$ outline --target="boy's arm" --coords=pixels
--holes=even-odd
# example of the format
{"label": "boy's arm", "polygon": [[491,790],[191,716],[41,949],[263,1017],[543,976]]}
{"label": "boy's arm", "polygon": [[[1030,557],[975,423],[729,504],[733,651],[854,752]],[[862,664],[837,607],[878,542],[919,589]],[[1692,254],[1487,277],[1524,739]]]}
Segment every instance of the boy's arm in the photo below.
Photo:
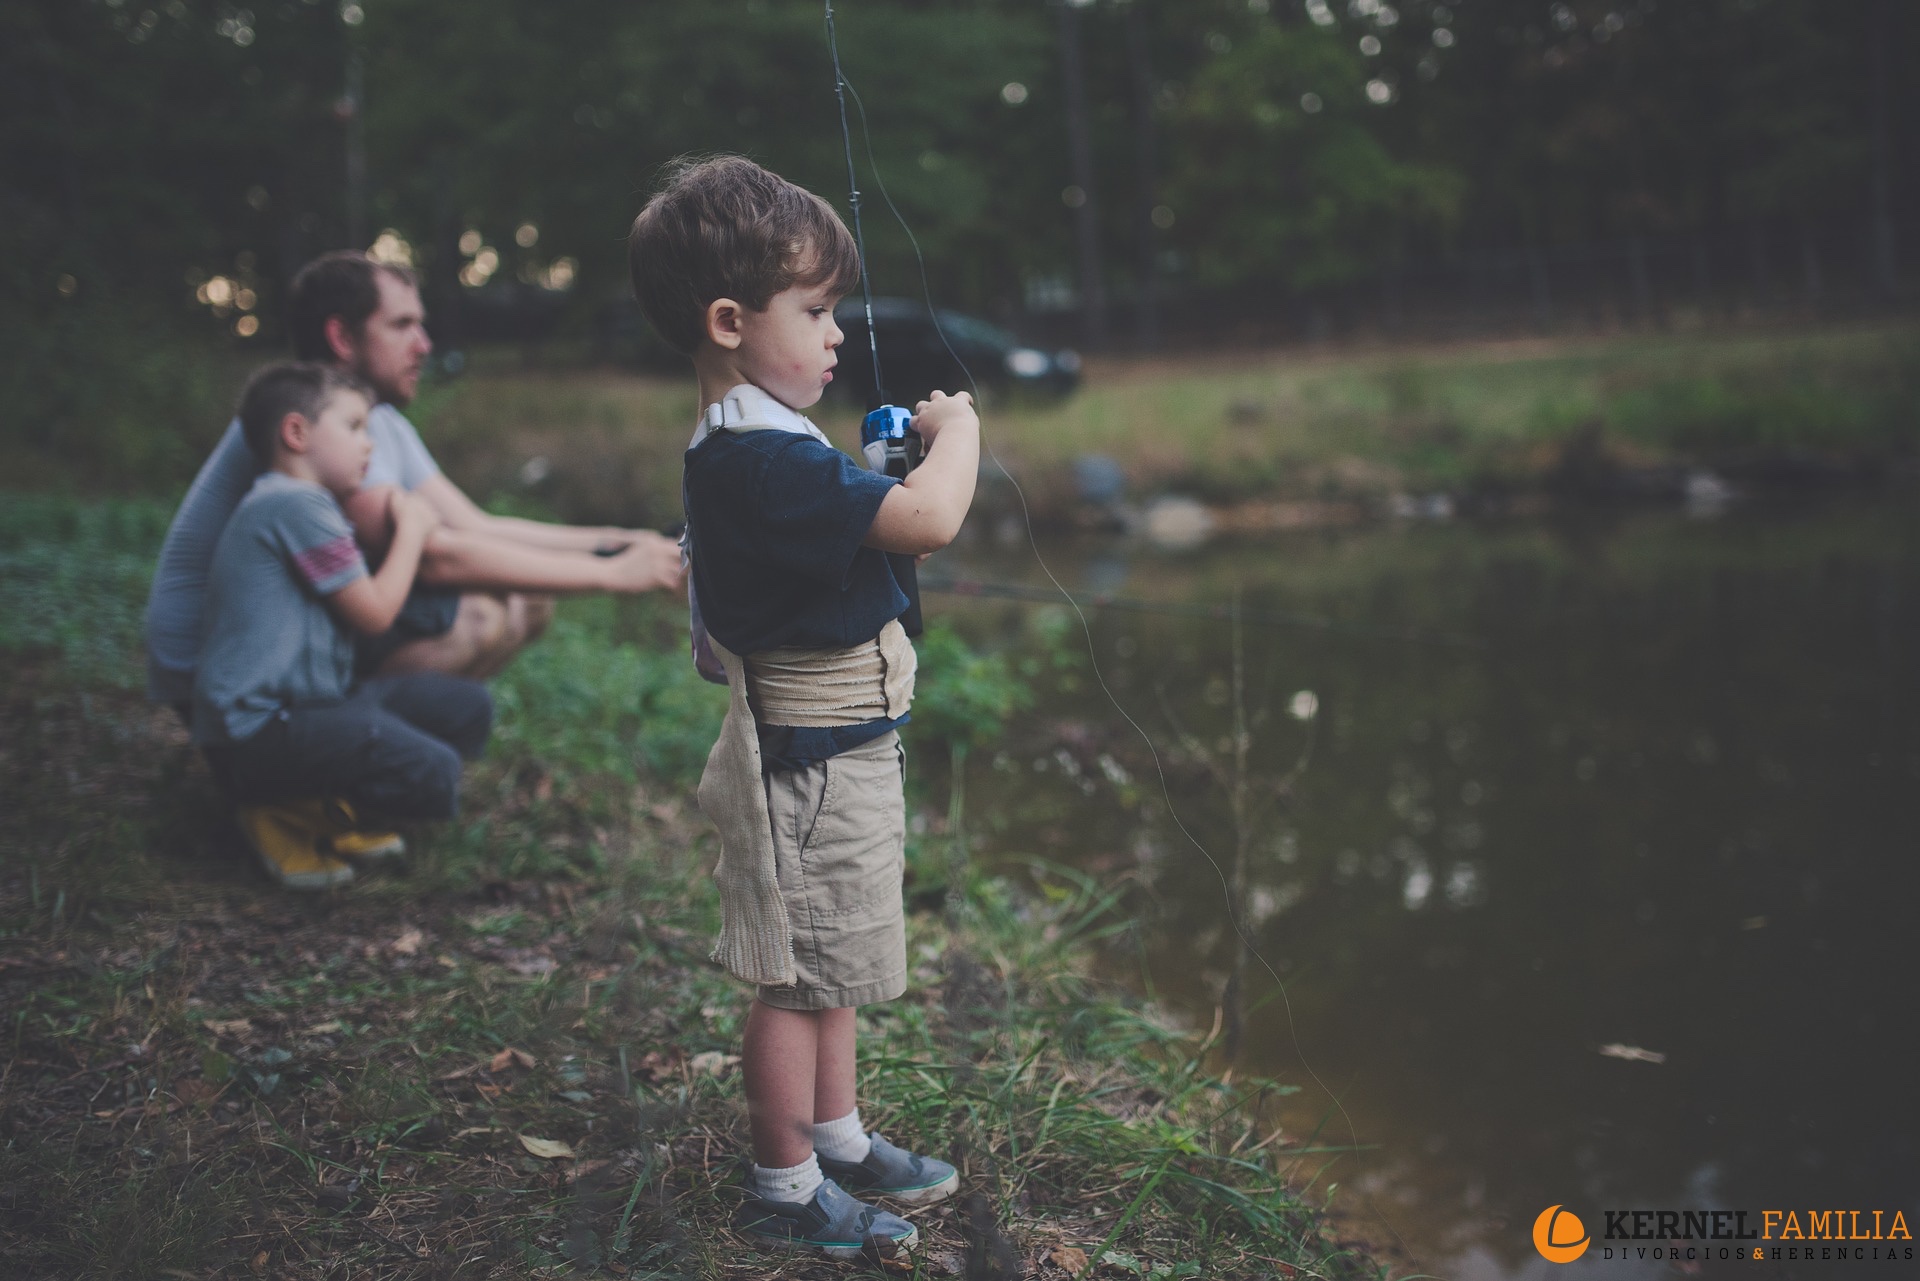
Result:
{"label": "boy's arm", "polygon": [[968,394],[963,392],[951,397],[935,391],[931,399],[917,404],[913,427],[926,440],[927,452],[922,462],[885,496],[869,528],[864,545],[884,551],[920,555],[943,549],[958,534],[974,495],[979,463],[979,423]]}
{"label": "boy's arm", "polygon": [[426,538],[436,519],[431,509],[418,499],[397,488],[391,491],[392,537],[380,569],[371,575],[359,577],[327,598],[329,607],[339,622],[364,635],[381,635],[393,625],[410,592]]}

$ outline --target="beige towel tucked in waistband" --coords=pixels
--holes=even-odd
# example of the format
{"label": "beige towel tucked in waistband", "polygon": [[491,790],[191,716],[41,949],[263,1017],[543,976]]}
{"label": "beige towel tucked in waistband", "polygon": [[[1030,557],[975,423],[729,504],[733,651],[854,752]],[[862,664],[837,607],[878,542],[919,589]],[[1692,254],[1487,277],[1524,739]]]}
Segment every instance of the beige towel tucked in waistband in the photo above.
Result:
{"label": "beige towel tucked in waistband", "polygon": [[747,655],[744,661],[750,702],[761,724],[801,727],[828,727],[895,718],[906,713],[912,701],[917,656],[898,621],[888,623],[876,640],[860,646],[830,650],[778,649]]}

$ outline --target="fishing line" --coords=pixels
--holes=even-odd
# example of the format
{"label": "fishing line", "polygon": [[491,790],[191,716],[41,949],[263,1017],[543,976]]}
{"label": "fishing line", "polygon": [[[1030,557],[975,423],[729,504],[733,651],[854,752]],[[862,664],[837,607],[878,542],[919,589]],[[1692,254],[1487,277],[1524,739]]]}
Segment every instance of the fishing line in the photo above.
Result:
{"label": "fishing line", "polygon": [[[1356,1126],[1340,1098],[1314,1070],[1301,1045],[1289,990],[1277,971],[1260,950],[1242,917],[1225,870],[1179,815],[1173,801],[1168,776],[1151,735],[1118,700],[1099,665],[1090,623],[1084,610],[1051,569],[1039,547],[1030,506],[1023,487],[998,455],[983,424],[980,438],[990,460],[1013,489],[1019,503],[1030,548],[1042,572],[1074,612],[1086,642],[1090,665],[1103,695],[1145,744],[1158,777],[1169,817],[1184,838],[1206,859],[1220,881],[1230,921],[1243,945],[1269,975],[1281,995],[1295,1052],[1311,1080],[1332,1100],[1346,1122],[1356,1150],[1361,1146]],[[876,187],[912,247],[929,316],[944,349],[965,377],[977,406],[981,399],[979,384],[948,338],[935,305],[925,258],[916,235],[890,194],[873,151],[870,122],[859,92],[841,71],[833,21],[833,0],[825,0],[827,34],[835,70],[836,90],[852,96],[860,120],[865,153]],[[1404,1251],[1408,1248],[1395,1227],[1378,1210],[1363,1185],[1360,1191],[1377,1218],[1388,1228]],[[841,119],[845,148],[851,155],[851,141],[841,97]],[[871,340],[873,329],[869,307],[868,327]]]}
{"label": "fishing line", "polygon": [[[1287,627],[1373,639],[1483,648],[1483,642],[1469,636],[1353,623],[1291,611],[1249,610],[1230,604],[1195,602],[1163,602],[1096,592],[1077,598],[1098,609],[1248,622],[1275,627]],[[960,578],[921,580],[922,591],[981,598],[995,598],[1042,603],[1053,603],[1056,594],[1043,588],[1007,583]]]}

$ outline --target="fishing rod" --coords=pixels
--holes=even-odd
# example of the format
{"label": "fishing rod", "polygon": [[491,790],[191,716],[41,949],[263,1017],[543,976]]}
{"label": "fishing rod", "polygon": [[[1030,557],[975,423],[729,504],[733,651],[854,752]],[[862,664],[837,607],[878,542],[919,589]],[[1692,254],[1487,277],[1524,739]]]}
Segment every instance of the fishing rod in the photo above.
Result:
{"label": "fishing rod", "polygon": [[[861,199],[846,108],[846,82],[841,69],[832,0],[825,0],[825,17],[848,180],[849,200],[856,246],[873,383],[871,399],[861,427],[862,451],[870,470],[902,480],[919,464],[924,453],[923,439],[912,427],[912,411],[890,403],[885,389],[874,318],[872,289],[861,219]],[[885,553],[895,578],[908,598],[908,606],[899,619],[908,637],[920,636],[924,628],[916,559],[912,554]]]}

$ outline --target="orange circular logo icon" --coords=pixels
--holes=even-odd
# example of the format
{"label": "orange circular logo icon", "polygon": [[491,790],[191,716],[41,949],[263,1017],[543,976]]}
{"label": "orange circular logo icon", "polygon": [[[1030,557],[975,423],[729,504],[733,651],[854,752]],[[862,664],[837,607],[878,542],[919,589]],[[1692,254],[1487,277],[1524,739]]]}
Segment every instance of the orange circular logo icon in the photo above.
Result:
{"label": "orange circular logo icon", "polygon": [[1590,1237],[1578,1216],[1559,1205],[1553,1205],[1540,1213],[1533,1225],[1533,1242],[1538,1252],[1550,1262],[1562,1264],[1572,1262],[1584,1254],[1590,1243]]}

